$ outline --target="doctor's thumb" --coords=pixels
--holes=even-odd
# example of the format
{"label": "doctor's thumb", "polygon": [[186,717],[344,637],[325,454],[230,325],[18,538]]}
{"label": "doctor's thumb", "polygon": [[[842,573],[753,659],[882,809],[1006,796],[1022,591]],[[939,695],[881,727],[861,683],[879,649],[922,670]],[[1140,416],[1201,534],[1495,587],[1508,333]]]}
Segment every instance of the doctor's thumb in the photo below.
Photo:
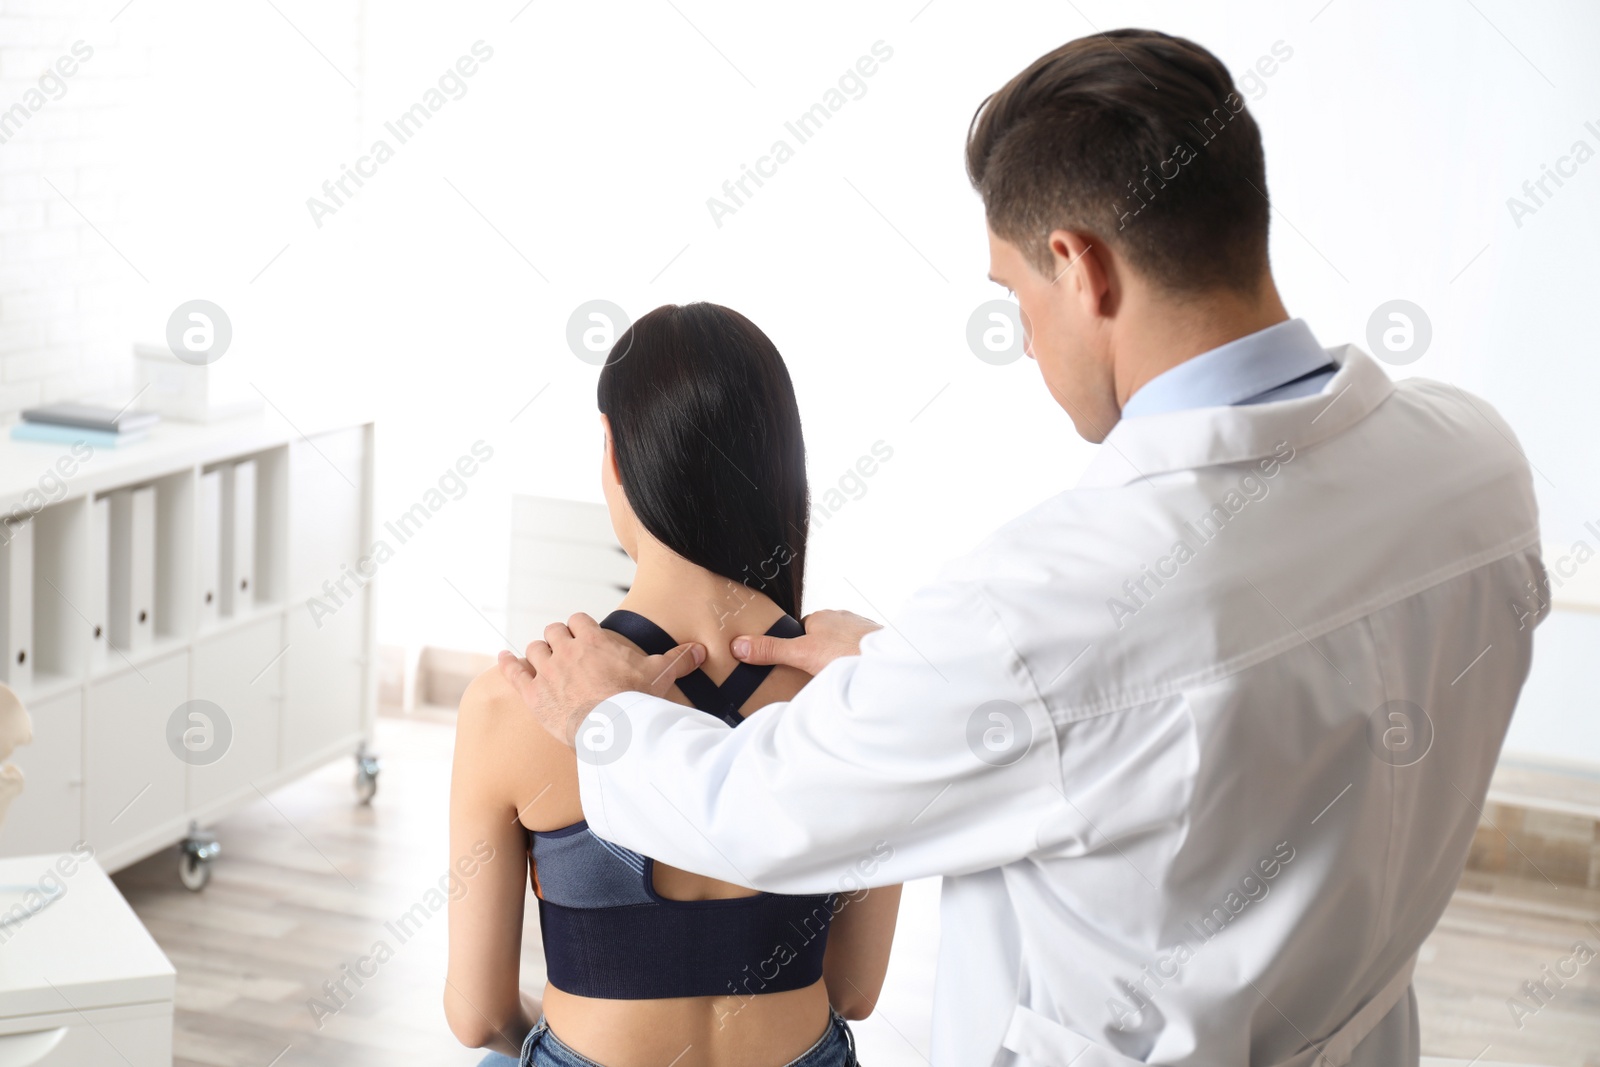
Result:
{"label": "doctor's thumb", "polygon": [[742,662],[757,665],[797,665],[796,650],[792,647],[795,639],[787,639],[761,635],[736,637],[731,643],[731,650],[735,658]]}
{"label": "doctor's thumb", "polygon": [[656,672],[652,678],[651,692],[663,693],[672,687],[676,680],[692,672],[705,662],[706,649],[698,643],[684,643],[664,653],[650,658]]}

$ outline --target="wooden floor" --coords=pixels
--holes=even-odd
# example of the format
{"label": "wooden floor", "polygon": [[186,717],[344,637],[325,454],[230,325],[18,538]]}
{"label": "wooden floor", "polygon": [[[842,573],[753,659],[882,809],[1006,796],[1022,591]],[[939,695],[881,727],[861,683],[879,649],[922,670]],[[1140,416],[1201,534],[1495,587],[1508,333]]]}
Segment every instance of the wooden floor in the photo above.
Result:
{"label": "wooden floor", "polygon": [[[447,927],[443,908],[403,943],[384,925],[426,898],[443,873],[451,734],[447,722],[379,720],[378,747],[385,762],[377,798],[370,809],[354,804],[352,763],[340,763],[270,795],[214,828],[224,849],[209,888],[192,895],[176,879],[176,852],[169,849],[116,875],[117,883],[178,970],[175,1059],[178,1067],[385,1067],[476,1063],[480,1055],[458,1047],[445,1025],[440,1003]],[[1424,953],[1417,974],[1426,1055],[1562,1067],[1600,1067],[1600,956],[1559,987],[1545,976],[1559,973],[1579,939],[1600,953],[1600,892],[1554,888],[1542,882],[1468,875]],[[888,982],[876,1015],[857,1026],[863,1061],[873,1067],[925,1066],[933,954],[937,946],[937,885],[931,882],[908,886]],[[343,981],[350,994],[329,995],[323,983],[341,980],[382,939],[394,953],[370,978]],[[1552,992],[1543,1006],[1516,1017],[1506,1003],[1528,982],[1542,980]],[[525,938],[525,986],[542,980],[537,940]]]}
{"label": "wooden floor", "polygon": [[[459,1047],[445,1024],[441,1003],[447,919],[442,907],[404,944],[384,927],[435,889],[446,867],[447,798],[452,735],[449,725],[380,718],[376,745],[384,763],[372,807],[355,804],[353,761],[342,761],[270,795],[213,828],[223,848],[211,882],[201,894],[188,893],[176,880],[177,851],[169,849],[117,874],[115,881],[177,969],[175,1064],[226,1067],[301,1067],[312,1064],[387,1067],[403,1064],[474,1064],[479,1057]],[[353,996],[329,997],[323,983],[344,980],[343,965],[355,967],[382,938],[394,953],[361,987],[344,979]],[[340,1010],[327,1016],[310,1003],[314,997]]]}
{"label": "wooden floor", "polygon": [[[1541,881],[1468,872],[1420,956],[1416,980],[1426,1055],[1567,1067],[1600,1067],[1600,891],[1557,886]],[[1546,984],[1534,1001],[1523,988],[1526,982]],[[1581,940],[1590,952],[1575,955],[1574,946]],[[1513,1000],[1526,1010],[1514,1012],[1507,1002]]]}

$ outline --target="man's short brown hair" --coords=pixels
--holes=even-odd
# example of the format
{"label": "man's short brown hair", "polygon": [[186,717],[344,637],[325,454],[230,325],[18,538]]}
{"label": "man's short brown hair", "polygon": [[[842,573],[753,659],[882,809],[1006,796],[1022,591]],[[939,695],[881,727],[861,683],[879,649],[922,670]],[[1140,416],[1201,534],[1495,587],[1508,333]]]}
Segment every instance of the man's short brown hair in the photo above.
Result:
{"label": "man's short brown hair", "polygon": [[1269,207],[1260,132],[1221,61],[1192,41],[1149,30],[1125,29],[1073,40],[1038,59],[980,106],[970,126],[966,150],[969,178],[982,196],[991,231],[1017,246],[1043,274],[1052,271],[1047,235],[1057,229],[1084,231],[1110,244],[1155,285],[1177,294],[1224,288],[1252,292],[1266,272]]}

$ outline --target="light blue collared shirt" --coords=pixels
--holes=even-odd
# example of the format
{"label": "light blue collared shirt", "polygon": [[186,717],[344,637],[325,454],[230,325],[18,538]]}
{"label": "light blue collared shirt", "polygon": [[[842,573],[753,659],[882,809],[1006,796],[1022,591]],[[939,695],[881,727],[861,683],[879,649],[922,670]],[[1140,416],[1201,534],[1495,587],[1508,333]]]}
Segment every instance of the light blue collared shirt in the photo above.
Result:
{"label": "light blue collared shirt", "polygon": [[1122,408],[1123,419],[1195,408],[1254,404],[1291,399],[1320,392],[1337,369],[1302,319],[1295,318],[1247,335],[1200,354],[1156,376],[1137,390]]}

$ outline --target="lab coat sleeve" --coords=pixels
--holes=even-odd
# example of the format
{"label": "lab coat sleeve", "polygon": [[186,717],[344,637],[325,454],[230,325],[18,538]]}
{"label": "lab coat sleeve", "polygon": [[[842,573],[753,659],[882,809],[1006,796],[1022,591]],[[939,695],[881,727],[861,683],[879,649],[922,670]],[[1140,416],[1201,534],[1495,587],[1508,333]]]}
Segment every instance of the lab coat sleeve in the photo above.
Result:
{"label": "lab coat sleeve", "polygon": [[[932,586],[914,597],[896,624],[867,636],[860,655],[831,663],[791,701],[760,708],[735,730],[694,709],[638,693],[622,694],[590,714],[580,731],[580,790],[585,817],[594,833],[675,867],[772,892],[844,892],[935,874],[957,874],[990,868],[1024,857],[1037,848],[1040,828],[1062,804],[1060,765],[1050,716],[998,618],[973,582]],[[582,736],[590,729],[609,743],[590,748]]]}

